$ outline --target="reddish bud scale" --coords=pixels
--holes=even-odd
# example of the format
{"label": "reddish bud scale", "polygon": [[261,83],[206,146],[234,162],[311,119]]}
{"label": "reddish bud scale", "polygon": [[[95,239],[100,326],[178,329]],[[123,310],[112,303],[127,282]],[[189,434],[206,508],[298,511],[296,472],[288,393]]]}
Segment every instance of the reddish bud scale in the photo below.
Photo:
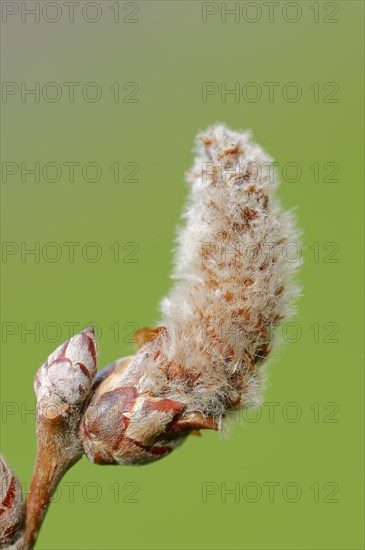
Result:
{"label": "reddish bud scale", "polygon": [[141,379],[145,376],[143,361],[139,363],[140,356],[152,359],[156,356],[156,343],[152,343],[149,337],[146,346],[133,358],[129,357],[121,359],[106,369],[108,374],[96,388],[92,398],[86,410],[80,426],[80,435],[87,455],[91,461],[101,464],[114,463],[139,465],[155,461],[167,455],[182,443],[192,430],[207,429],[217,429],[213,421],[198,414],[184,415],[185,404],[181,402],[156,396],[151,392],[140,390]]}
{"label": "reddish bud scale", "polygon": [[22,497],[20,485],[12,470],[3,457],[0,454],[0,548],[5,548],[9,546],[17,540],[20,534],[24,521],[24,506],[22,501]]}

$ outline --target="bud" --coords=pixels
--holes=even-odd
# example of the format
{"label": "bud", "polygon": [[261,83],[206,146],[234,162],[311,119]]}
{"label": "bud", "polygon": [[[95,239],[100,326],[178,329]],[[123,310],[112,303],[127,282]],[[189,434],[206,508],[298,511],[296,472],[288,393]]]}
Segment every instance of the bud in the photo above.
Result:
{"label": "bud", "polygon": [[68,413],[71,408],[80,408],[90,393],[97,368],[97,343],[93,327],[89,327],[60,346],[50,355],[45,363],[39,368],[34,381],[34,387],[38,402],[44,414],[51,418],[60,414]]}
{"label": "bud", "polygon": [[[142,350],[133,357],[122,358],[105,369],[106,376],[101,376],[101,382],[94,393],[85,413],[80,426],[80,434],[86,454],[91,461],[101,464],[113,463],[139,465],[155,461],[166,456],[183,443],[190,431],[202,429],[216,429],[213,419],[207,419],[200,413],[184,415],[185,403],[176,400],[166,399],[162,396],[156,396],[151,392],[144,392],[139,389],[144,373],[145,364],[157,353],[158,341],[151,345],[145,345]],[[151,341],[148,336],[146,342]]]}
{"label": "bud", "polygon": [[163,435],[166,428],[183,409],[183,405],[177,402],[155,398],[144,394],[139,394],[138,386],[143,373],[141,369],[142,361],[138,362],[139,357],[131,358],[127,357],[115,362],[111,373],[100,384],[93,395],[80,425],[80,435],[88,458],[93,462],[99,463],[142,464],[156,460],[168,454],[180,443],[183,439],[164,440]]}
{"label": "bud", "polygon": [[5,548],[16,541],[20,537],[21,531],[24,521],[24,507],[22,499],[21,488],[19,483],[12,470],[2,455],[0,455],[0,548]]}

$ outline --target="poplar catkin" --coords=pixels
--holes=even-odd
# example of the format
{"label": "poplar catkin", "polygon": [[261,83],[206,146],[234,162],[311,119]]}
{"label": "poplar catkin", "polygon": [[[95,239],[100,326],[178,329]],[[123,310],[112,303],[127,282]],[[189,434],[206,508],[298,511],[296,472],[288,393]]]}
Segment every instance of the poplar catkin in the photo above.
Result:
{"label": "poplar catkin", "polygon": [[275,194],[277,180],[271,169],[273,160],[251,138],[250,132],[234,132],[222,125],[216,125],[197,137],[196,160],[187,176],[190,192],[183,216],[183,224],[178,233],[173,276],[176,281],[170,293],[161,303],[162,325],[156,329],[139,331],[140,348],[135,356],[122,359],[111,365],[96,391],[83,418],[80,433],[88,457],[93,461],[138,464],[149,462],[170,453],[190,431],[200,429],[222,429],[224,417],[228,411],[260,403],[264,379],[263,366],[273,346],[275,327],[292,313],[294,299],[299,293],[292,277],[300,262],[288,256],[288,245],[299,243],[292,212],[283,211]]}

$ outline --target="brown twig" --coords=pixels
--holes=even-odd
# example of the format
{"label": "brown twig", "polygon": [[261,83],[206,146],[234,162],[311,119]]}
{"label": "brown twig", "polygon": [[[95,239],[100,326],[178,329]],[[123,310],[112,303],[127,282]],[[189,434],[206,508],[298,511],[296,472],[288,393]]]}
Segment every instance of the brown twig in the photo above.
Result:
{"label": "brown twig", "polygon": [[75,442],[74,434],[76,430],[72,416],[65,419],[60,415],[53,418],[47,418],[43,415],[38,415],[38,421],[37,436],[38,442],[36,462],[29,492],[26,499],[26,513],[25,527],[21,548],[27,550],[33,547],[53,494],[59,482],[70,467],[80,459],[83,453],[81,444]]}

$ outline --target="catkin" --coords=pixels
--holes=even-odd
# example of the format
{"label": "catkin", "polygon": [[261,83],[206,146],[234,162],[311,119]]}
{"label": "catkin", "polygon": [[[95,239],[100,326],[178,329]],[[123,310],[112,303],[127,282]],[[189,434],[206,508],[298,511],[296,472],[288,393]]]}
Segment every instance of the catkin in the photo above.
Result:
{"label": "catkin", "polygon": [[262,366],[272,347],[275,326],[293,312],[293,302],[299,291],[293,280],[293,274],[300,262],[289,254],[297,250],[298,236],[292,213],[283,211],[275,194],[278,181],[272,169],[272,160],[261,147],[252,141],[250,132],[233,132],[221,124],[210,128],[197,138],[195,163],[187,176],[190,192],[183,216],[184,225],[179,229],[178,235],[173,276],[176,282],[170,293],[161,303],[162,317],[161,324],[167,328],[151,346],[159,347],[159,356],[148,368],[141,389],[153,388],[156,393],[186,403],[186,411],[200,411],[206,415],[220,416],[227,408],[248,406],[259,402],[263,383]]}

